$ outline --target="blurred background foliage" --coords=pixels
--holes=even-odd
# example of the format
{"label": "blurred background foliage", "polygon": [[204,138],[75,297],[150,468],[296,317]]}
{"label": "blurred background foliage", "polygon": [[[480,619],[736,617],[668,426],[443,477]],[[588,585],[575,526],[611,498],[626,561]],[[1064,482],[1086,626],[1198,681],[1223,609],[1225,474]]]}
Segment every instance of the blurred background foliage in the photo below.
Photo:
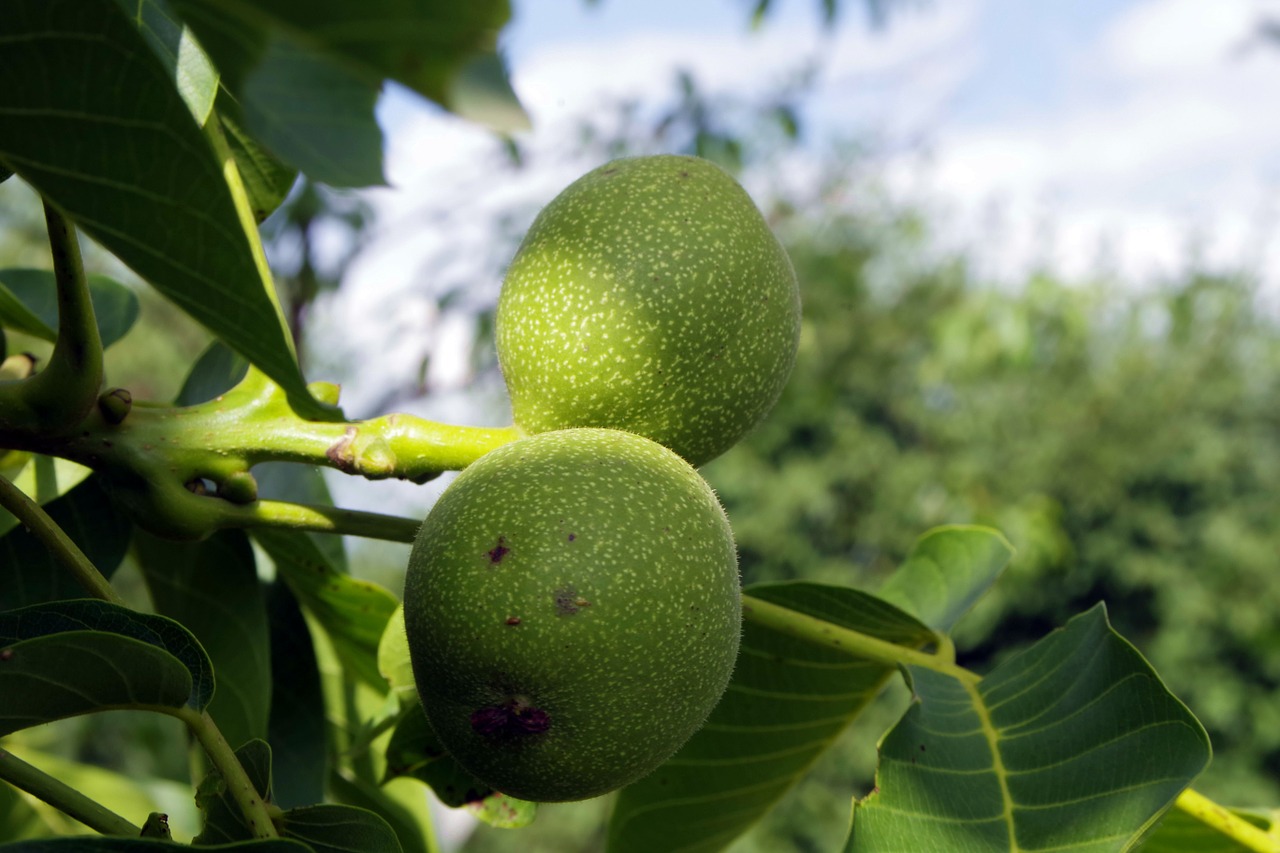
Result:
{"label": "blurred background foliage", "polygon": [[[801,578],[874,587],[926,528],[948,522],[980,522],[1002,529],[1018,549],[1006,576],[960,627],[960,662],[981,671],[1102,600],[1118,630],[1138,647],[1207,727],[1215,748],[1215,761],[1197,787],[1222,803],[1269,807],[1280,800],[1280,494],[1280,319],[1261,299],[1252,272],[1186,268],[1161,283],[1124,281],[1108,275],[1069,281],[1044,268],[1014,283],[987,281],[960,253],[940,250],[927,212],[889,197],[856,142],[796,153],[803,140],[804,69],[774,93],[747,104],[705,93],[690,74],[678,74],[669,103],[655,112],[625,103],[582,120],[578,153],[593,159],[660,150],[702,154],[751,179],[774,172],[774,163],[804,161],[806,189],[747,181],[790,251],[802,289],[805,317],[796,372],[772,416],[744,443],[703,469],[733,519],[745,582]],[[265,227],[294,329],[313,352],[325,344],[305,337],[308,305],[339,288],[343,272],[379,222],[359,198],[303,183]],[[870,790],[877,740],[908,700],[899,688],[870,710],[787,799],[732,849],[738,852],[833,850],[847,829],[849,799]],[[143,314],[135,331],[109,353],[109,379],[134,389],[135,398],[170,399],[209,337],[148,289],[139,286]],[[519,836],[482,826],[464,846],[472,853],[518,848],[532,852],[599,849],[607,799],[546,808]],[[37,205],[16,180],[0,186],[0,260],[6,266],[45,264]],[[180,777],[185,762],[156,767],[123,766],[130,749],[103,756],[103,726],[124,739],[114,720],[63,728],[51,750],[144,775]],[[474,383],[492,388],[492,305],[472,303]],[[503,169],[537,169],[537,158],[508,141]],[[89,262],[127,282],[130,274],[99,252]],[[500,252],[507,258],[520,234],[503,221]],[[365,563],[355,571],[385,579],[400,568]],[[174,742],[142,725],[130,737]],[[425,388],[399,390],[391,399],[411,399]],[[42,348],[19,337],[9,350]],[[767,1],[748,11],[767,15]]]}

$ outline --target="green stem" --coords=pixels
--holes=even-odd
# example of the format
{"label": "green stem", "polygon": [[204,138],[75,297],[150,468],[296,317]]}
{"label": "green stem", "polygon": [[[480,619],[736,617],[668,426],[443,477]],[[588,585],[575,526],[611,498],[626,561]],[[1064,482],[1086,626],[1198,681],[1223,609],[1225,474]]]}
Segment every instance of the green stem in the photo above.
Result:
{"label": "green stem", "polygon": [[199,712],[184,706],[173,713],[185,723],[201,745],[213,766],[220,773],[228,791],[238,806],[254,838],[272,838],[278,836],[268,805],[256,789],[236,756],[207,711]]}
{"label": "green stem", "polygon": [[933,654],[910,648],[836,625],[831,623],[749,595],[743,595],[744,620],[817,644],[833,648],[850,655],[894,667],[905,665],[922,667],[949,675],[967,683],[975,683],[980,680],[980,676],[957,665],[945,655]]}
{"label": "green stem", "polygon": [[1175,803],[1177,808],[1237,842],[1243,847],[1256,853],[1280,853],[1280,839],[1265,831],[1191,789],[1186,789],[1180,794]]}
{"label": "green stem", "polygon": [[41,771],[0,747],[0,778],[17,788],[23,790],[103,835],[136,837],[140,835],[141,829],[73,788]]}
{"label": "green stem", "polygon": [[19,522],[47,547],[54,558],[65,567],[91,596],[120,605],[125,603],[107,580],[57,523],[53,521],[40,505],[24,493],[6,478],[0,476],[0,504],[17,518]]}
{"label": "green stem", "polygon": [[219,508],[219,526],[240,528],[251,527],[269,527],[331,533],[400,542],[413,542],[422,520],[331,507],[262,500],[251,504],[240,506],[228,504]]}
{"label": "green stem", "polygon": [[93,409],[103,377],[103,351],[74,227],[63,215],[46,202],[44,206],[56,285],[59,320],[57,341],[44,369],[30,378],[10,383],[0,383],[0,426],[45,435],[61,432],[76,425]]}

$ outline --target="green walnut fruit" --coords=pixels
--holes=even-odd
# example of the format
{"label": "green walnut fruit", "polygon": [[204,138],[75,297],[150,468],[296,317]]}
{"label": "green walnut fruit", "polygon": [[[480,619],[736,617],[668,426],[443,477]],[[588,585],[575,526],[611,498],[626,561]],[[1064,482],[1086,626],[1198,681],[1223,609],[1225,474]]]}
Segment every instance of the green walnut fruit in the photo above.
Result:
{"label": "green walnut fruit", "polygon": [[741,607],[735,548],[730,527],[716,497],[698,473],[676,454],[645,438],[614,430],[574,429],[526,437],[489,453],[463,471],[443,494],[416,536],[404,588],[406,633],[416,684],[430,725],[448,752],[479,780],[511,796],[531,801],[568,801],[600,795],[644,776],[670,757],[703,722],[727,686],[739,646]]}
{"label": "green walnut fruit", "polygon": [[516,425],[528,433],[575,427],[607,427],[638,433],[670,447],[696,467],[729,449],[769,412],[791,372],[798,340],[800,307],[797,283],[787,254],[746,192],[724,170],[700,158],[664,155],[617,160],[589,173],[565,189],[538,215],[508,270],[499,299],[496,322],[497,353],[509,391]]}

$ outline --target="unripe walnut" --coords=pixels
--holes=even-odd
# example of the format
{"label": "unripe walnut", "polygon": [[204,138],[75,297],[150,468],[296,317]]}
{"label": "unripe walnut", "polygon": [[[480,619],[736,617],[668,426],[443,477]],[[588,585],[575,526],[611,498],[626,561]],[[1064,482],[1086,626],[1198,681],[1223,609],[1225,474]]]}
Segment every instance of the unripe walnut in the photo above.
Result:
{"label": "unripe walnut", "polygon": [[801,320],[798,288],[789,258],[750,198],[731,176],[705,159],[662,155],[618,160],[590,172],[563,191],[536,218],[509,269],[500,295],[496,323],[498,355],[511,397],[516,426],[530,433],[585,426],[622,429],[644,435],[672,449],[696,467],[727,450],[760,421],[775,403],[792,369]]}
{"label": "unripe walnut", "polygon": [[428,720],[444,747],[474,776],[497,790],[528,801],[565,801],[597,796],[645,776],[674,753],[703,722],[728,684],[739,645],[741,609],[735,550],[728,522],[715,496],[696,471],[674,453],[642,437],[614,430],[577,429],[544,433],[502,446],[465,469],[443,494],[420,530],[411,555],[405,586],[405,623],[415,680]]}

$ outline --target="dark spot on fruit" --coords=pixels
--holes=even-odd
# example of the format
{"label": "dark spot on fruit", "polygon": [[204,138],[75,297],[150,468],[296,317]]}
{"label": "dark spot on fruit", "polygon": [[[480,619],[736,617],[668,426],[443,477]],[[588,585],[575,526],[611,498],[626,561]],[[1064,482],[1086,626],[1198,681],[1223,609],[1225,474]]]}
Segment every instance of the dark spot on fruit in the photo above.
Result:
{"label": "dark spot on fruit", "polygon": [[495,547],[487,552],[491,564],[499,564],[511,550],[505,545],[505,538],[500,536]]}
{"label": "dark spot on fruit", "polygon": [[615,167],[611,167],[600,170],[599,174],[606,176],[610,176],[617,173],[619,169]]}
{"label": "dark spot on fruit", "polygon": [[685,178],[686,179],[690,177],[690,173],[686,170],[683,170],[679,173],[681,178]]}
{"label": "dark spot on fruit", "polygon": [[14,657],[14,653],[12,649],[7,648],[0,651],[0,661],[9,661]]}
{"label": "dark spot on fruit", "polygon": [[515,616],[511,616],[505,620],[505,624],[509,626],[516,626],[520,625],[522,621],[520,617]]}
{"label": "dark spot on fruit", "polygon": [[924,744],[920,744],[919,748],[921,752],[925,752],[926,751],[926,747]]}
{"label": "dark spot on fruit", "polygon": [[576,534],[572,533],[568,534],[567,539],[570,543],[576,540]]}
{"label": "dark spot on fruit", "polygon": [[551,727],[550,716],[543,710],[532,705],[526,696],[513,696],[502,703],[481,708],[471,714],[470,721],[473,730],[483,736],[494,738],[504,738],[523,737],[543,733]]}
{"label": "dark spot on fruit", "polygon": [[558,616],[569,616],[577,614],[581,608],[592,605],[590,601],[581,596],[572,588],[567,587],[553,592],[553,601]]}

